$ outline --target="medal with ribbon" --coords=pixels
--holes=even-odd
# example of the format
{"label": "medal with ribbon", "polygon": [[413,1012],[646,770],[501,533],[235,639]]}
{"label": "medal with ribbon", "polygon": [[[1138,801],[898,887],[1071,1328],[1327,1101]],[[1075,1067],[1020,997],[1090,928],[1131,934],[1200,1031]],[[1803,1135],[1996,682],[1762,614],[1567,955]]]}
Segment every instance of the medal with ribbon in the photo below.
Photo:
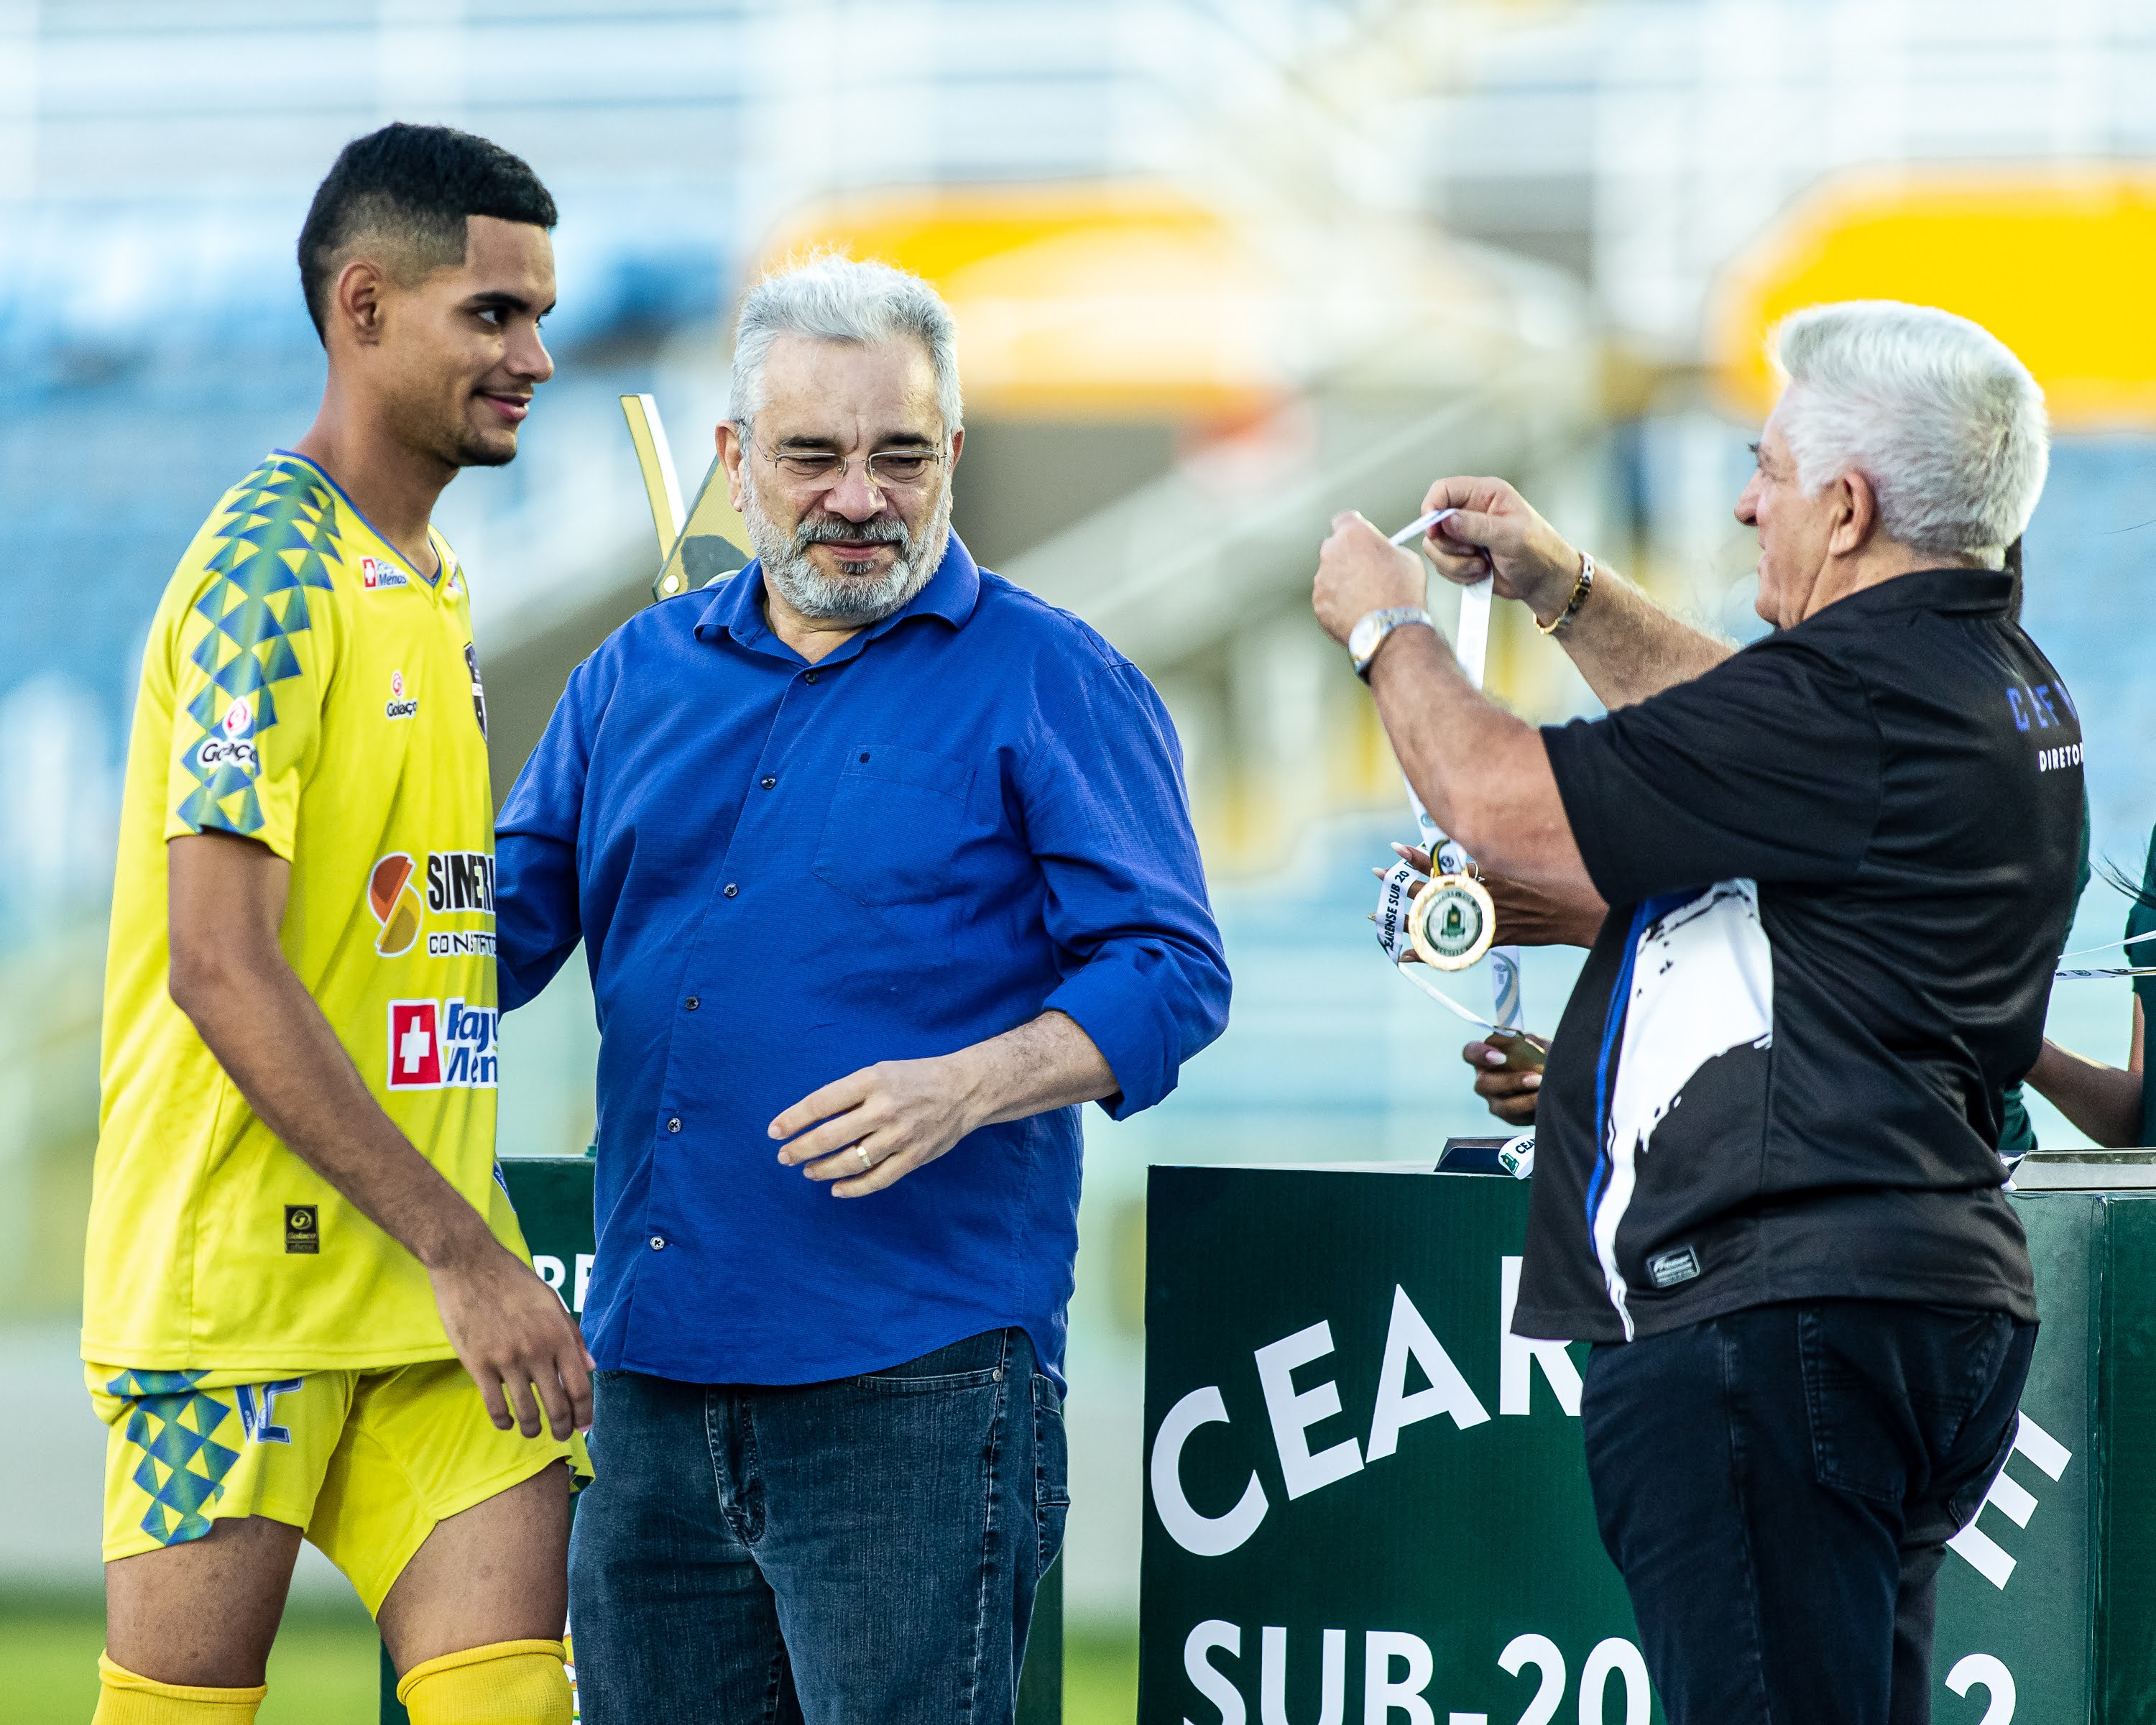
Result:
{"label": "medal with ribbon", "polygon": [[[1465,850],[1442,831],[1404,775],[1404,786],[1417,826],[1417,842],[1431,860],[1433,873],[1427,875],[1404,860],[1383,875],[1378,910],[1373,917],[1381,948],[1402,974],[1463,1019],[1494,1032],[1518,1036],[1525,1024],[1517,947],[1492,946],[1496,919],[1494,901]],[[1491,580],[1486,578],[1463,588],[1454,652],[1462,671],[1475,689],[1483,687],[1490,624]],[[1447,973],[1467,969],[1487,956],[1491,963],[1493,1016],[1476,1014],[1413,972],[1409,954],[1433,969]],[[1455,511],[1433,511],[1390,536],[1399,546],[1424,533]]]}

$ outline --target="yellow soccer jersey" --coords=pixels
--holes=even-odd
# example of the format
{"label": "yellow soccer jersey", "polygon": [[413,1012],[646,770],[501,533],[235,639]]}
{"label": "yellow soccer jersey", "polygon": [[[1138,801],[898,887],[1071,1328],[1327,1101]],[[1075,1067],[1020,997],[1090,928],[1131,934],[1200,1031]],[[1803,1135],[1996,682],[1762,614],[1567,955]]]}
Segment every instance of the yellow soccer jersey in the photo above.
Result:
{"label": "yellow soccer jersey", "polygon": [[225,496],[180,562],[151,627],[134,716],[121,822],[105,994],[100,1127],[86,1266],[84,1356],[112,1366],[169,1370],[384,1367],[450,1355],[426,1276],[416,1260],[351,1206],[262,1125],[168,993],[167,841],[211,829],[264,843],[292,865],[282,947],[388,1116],[519,1256],[529,1256],[495,1165],[496,1042],[491,801],[481,688],[465,581],[444,542],[435,582],[410,568],[318,466],[280,451]]}

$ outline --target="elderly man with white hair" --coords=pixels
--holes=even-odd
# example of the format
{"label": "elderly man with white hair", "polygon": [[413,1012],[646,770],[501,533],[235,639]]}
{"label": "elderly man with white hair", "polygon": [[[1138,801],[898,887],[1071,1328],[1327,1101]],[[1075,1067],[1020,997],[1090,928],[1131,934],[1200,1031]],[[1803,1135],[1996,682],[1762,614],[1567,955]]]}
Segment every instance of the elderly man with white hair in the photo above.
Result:
{"label": "elderly man with white hair", "polygon": [[1854,302],[1798,313],[1777,331],[1785,381],[1736,514],[1759,536],[1758,610],[1774,632],[1739,651],[1679,622],[1575,547],[1499,480],[1450,478],[1432,488],[1427,556],[1455,582],[1488,574],[1567,650],[1610,713],[1537,732],[1473,691],[1428,622],[1421,567],[1357,516],[1337,519],[1316,582],[1319,619],[1353,650],[1408,774],[1440,823],[1487,868],[1540,898],[1607,912],[1548,1058],[1517,1332],[1594,1343],[1581,1414],[1601,1535],[1628,1584],[1651,1674],[1672,1725],[1912,1725],[1928,1717],[1933,1587],[1945,1541],[1973,1515],[2012,1441],[2037,1317],[2029,1260],[1998,1154],[2000,1096],[2037,1058],[2051,972],[2070,921],[2083,804],[2079,722],[2056,674],[2016,623],[2002,557],[2033,511],[2048,461],[2041,393],[2015,357],[1973,323],[1924,307]]}
{"label": "elderly man with white hair", "polygon": [[1080,1104],[1096,1099],[1118,1118],[1157,1103],[1224,1022],[1229,988],[1166,711],[1142,675],[1079,620],[978,567],[951,530],[952,475],[964,444],[952,316],[927,283],[888,267],[827,257],[762,280],[745,300],[720,450],[758,557],[738,574],[644,611],[579,667],[499,819],[496,904],[502,1007],[527,1001],[583,941],[598,1014],[598,1252],[583,1317],[595,1362],[594,1468],[571,1546],[571,1607],[583,1717],[593,1725],[943,1725],[1011,1719],[1035,1584],[1060,1547],[1067,1505],[1060,1374],[1081,1181]]}

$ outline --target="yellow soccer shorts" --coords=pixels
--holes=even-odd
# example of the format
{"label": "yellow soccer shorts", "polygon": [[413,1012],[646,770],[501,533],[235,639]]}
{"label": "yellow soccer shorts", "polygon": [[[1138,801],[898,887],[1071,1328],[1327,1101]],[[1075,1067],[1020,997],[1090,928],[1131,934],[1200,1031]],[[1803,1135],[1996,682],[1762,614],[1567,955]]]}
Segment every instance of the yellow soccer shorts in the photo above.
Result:
{"label": "yellow soccer shorts", "polygon": [[108,1428],[103,1558],[109,1562],[203,1537],[218,1519],[259,1515],[298,1527],[347,1576],[372,1613],[438,1522],[494,1497],[566,1458],[581,1482],[591,1471],[582,1437],[530,1439],[493,1426],[477,1389],[459,1363],[452,1359],[371,1372],[327,1369],[265,1379],[261,1371],[162,1371],[86,1367],[94,1404]]}

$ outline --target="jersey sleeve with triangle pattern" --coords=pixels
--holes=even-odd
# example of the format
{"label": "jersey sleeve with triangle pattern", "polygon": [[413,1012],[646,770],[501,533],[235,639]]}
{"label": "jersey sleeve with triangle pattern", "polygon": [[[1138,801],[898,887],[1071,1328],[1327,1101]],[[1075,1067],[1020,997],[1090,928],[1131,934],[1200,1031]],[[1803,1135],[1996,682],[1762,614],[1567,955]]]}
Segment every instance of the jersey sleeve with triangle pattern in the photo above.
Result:
{"label": "jersey sleeve with triangle pattern", "polygon": [[167,839],[214,829],[258,839],[289,861],[293,855],[300,794],[319,747],[323,696],[336,663],[337,620],[327,559],[339,549],[337,517],[330,489],[300,463],[269,461],[236,487],[210,526],[198,592],[172,639],[173,729]]}

